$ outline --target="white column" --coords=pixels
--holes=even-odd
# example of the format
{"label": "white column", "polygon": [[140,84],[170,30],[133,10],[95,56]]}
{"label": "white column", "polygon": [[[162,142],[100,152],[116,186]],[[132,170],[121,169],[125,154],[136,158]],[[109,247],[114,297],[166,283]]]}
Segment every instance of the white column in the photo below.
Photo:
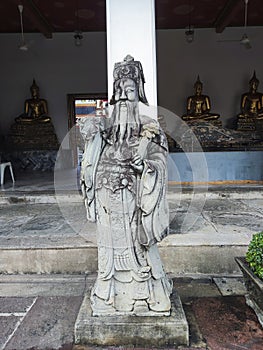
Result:
{"label": "white column", "polygon": [[[157,93],[156,70],[156,50],[155,27],[155,0],[107,0],[107,55],[108,77],[108,95],[110,100],[113,89],[113,72],[114,64],[123,60],[128,53],[136,60],[140,61],[143,68],[145,79],[145,93],[150,106],[157,107]],[[157,114],[153,116],[153,108],[146,107],[140,102],[140,113],[150,115],[155,118]]]}

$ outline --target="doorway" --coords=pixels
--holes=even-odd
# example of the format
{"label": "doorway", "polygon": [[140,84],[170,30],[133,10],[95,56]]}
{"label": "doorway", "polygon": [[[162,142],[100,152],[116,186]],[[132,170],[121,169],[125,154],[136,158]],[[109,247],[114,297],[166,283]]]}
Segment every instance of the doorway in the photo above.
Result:
{"label": "doorway", "polygon": [[67,97],[68,122],[69,138],[69,144],[72,151],[73,167],[79,167],[83,152],[83,146],[81,142],[81,138],[79,132],[79,130],[76,126],[77,118],[87,118],[95,116],[104,116],[107,106],[108,102],[106,93],[79,93],[74,94],[68,94]]}

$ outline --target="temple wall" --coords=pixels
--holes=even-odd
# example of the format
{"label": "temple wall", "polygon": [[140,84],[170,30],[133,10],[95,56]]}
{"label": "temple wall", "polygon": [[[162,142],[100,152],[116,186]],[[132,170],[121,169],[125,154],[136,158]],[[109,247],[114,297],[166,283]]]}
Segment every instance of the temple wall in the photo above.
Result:
{"label": "temple wall", "polygon": [[186,112],[186,97],[193,94],[193,86],[199,73],[200,79],[203,83],[203,93],[210,96],[211,104],[211,112],[220,113],[223,126],[232,127],[235,116],[240,112],[240,102],[241,94],[249,90],[248,83],[253,74],[254,68],[261,83],[259,86],[259,91],[263,91],[263,63],[262,59],[263,51],[262,43],[263,33],[263,28],[248,28],[246,32],[251,41],[252,49],[246,49],[238,42],[217,42],[217,40],[229,40],[241,38],[244,32],[242,28],[228,28],[221,34],[216,34],[214,30],[196,30],[194,43],[188,44],[185,39],[184,30],[163,30],[157,32],[157,55],[159,104],[166,108],[171,110],[180,116]]}
{"label": "temple wall", "polygon": [[45,39],[41,34],[26,34],[25,39],[32,44],[29,50],[25,52],[19,50],[20,37],[15,34],[4,35],[0,35],[0,44],[2,48],[0,58],[0,67],[1,71],[0,86],[0,129],[7,133],[11,124],[17,116],[23,112],[23,107],[25,99],[31,97],[30,88],[34,77],[40,89],[40,97],[44,98],[48,101],[49,113],[51,117],[59,139],[61,142],[67,131],[68,127],[67,104],[67,94],[72,93],[91,93],[106,92],[107,73],[106,68],[106,34],[103,32],[95,32],[93,33],[85,33],[85,39],[82,47],[76,47],[74,44],[73,34],[55,34],[52,39]]}
{"label": "temple wall", "polygon": [[263,177],[263,151],[254,151],[238,152],[209,152],[201,153],[197,152],[191,153],[170,153],[168,160],[168,180],[175,183],[182,182],[188,182],[201,183],[223,181],[227,181],[231,182],[236,181],[262,181]]}
{"label": "temple wall", "polygon": [[[60,142],[67,131],[67,105],[66,94],[71,93],[82,93],[105,92],[107,88],[106,45],[106,34],[102,32],[85,33],[83,47],[74,47],[73,34],[55,34],[52,39],[46,39],[40,34],[26,34],[26,40],[32,45],[27,53],[19,50],[20,36],[16,34],[0,34],[1,51],[0,60],[0,134],[7,134],[10,126],[16,117],[22,113],[25,99],[30,97],[30,87],[34,77],[40,88],[40,97],[47,99],[51,116]],[[184,30],[165,30],[157,31],[157,46],[158,100],[160,105],[171,110],[179,115],[184,114],[186,97],[192,94],[197,74],[199,74],[204,86],[204,93],[210,96],[213,111],[221,114],[224,126],[230,126],[239,110],[240,98],[241,94],[248,90],[248,82],[255,68],[261,84],[258,89],[263,92],[263,49],[262,44],[263,28],[248,28],[247,33],[251,40],[252,50],[247,50],[237,42],[225,43],[217,43],[217,39],[227,39],[240,38],[244,32],[241,28],[227,29],[220,35],[211,30],[196,30],[194,43],[189,44],[185,42]]]}

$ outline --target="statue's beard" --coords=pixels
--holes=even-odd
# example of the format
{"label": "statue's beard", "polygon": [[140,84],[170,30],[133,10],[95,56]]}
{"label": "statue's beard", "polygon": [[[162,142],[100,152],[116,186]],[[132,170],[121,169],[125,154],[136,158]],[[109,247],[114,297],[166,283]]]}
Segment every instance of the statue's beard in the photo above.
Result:
{"label": "statue's beard", "polygon": [[113,120],[113,130],[114,142],[118,141],[121,145],[125,139],[129,143],[130,136],[138,135],[140,127],[139,118],[139,113],[138,102],[131,102],[127,100],[123,102],[120,101],[115,104],[114,109],[112,114]]}

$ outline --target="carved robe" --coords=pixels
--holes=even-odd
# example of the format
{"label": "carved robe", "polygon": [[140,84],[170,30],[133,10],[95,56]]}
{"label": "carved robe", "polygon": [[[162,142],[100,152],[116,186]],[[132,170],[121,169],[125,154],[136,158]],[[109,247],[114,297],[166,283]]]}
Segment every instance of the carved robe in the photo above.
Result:
{"label": "carved robe", "polygon": [[[98,258],[98,276],[91,293],[91,303],[94,315],[128,314],[145,315],[168,315],[170,311],[170,301],[171,285],[164,273],[156,243],[160,241],[168,234],[169,215],[168,206],[165,198],[166,186],[166,167],[167,143],[164,134],[161,130],[147,143],[142,174],[137,173],[130,165],[130,161],[145,140],[133,130],[128,140],[120,142],[114,138],[113,128],[109,128],[106,132],[102,131],[94,132],[88,138],[82,164],[82,190],[84,195],[88,219],[97,223]],[[141,118],[141,130],[146,121]],[[146,124],[150,122],[148,117]]]}

